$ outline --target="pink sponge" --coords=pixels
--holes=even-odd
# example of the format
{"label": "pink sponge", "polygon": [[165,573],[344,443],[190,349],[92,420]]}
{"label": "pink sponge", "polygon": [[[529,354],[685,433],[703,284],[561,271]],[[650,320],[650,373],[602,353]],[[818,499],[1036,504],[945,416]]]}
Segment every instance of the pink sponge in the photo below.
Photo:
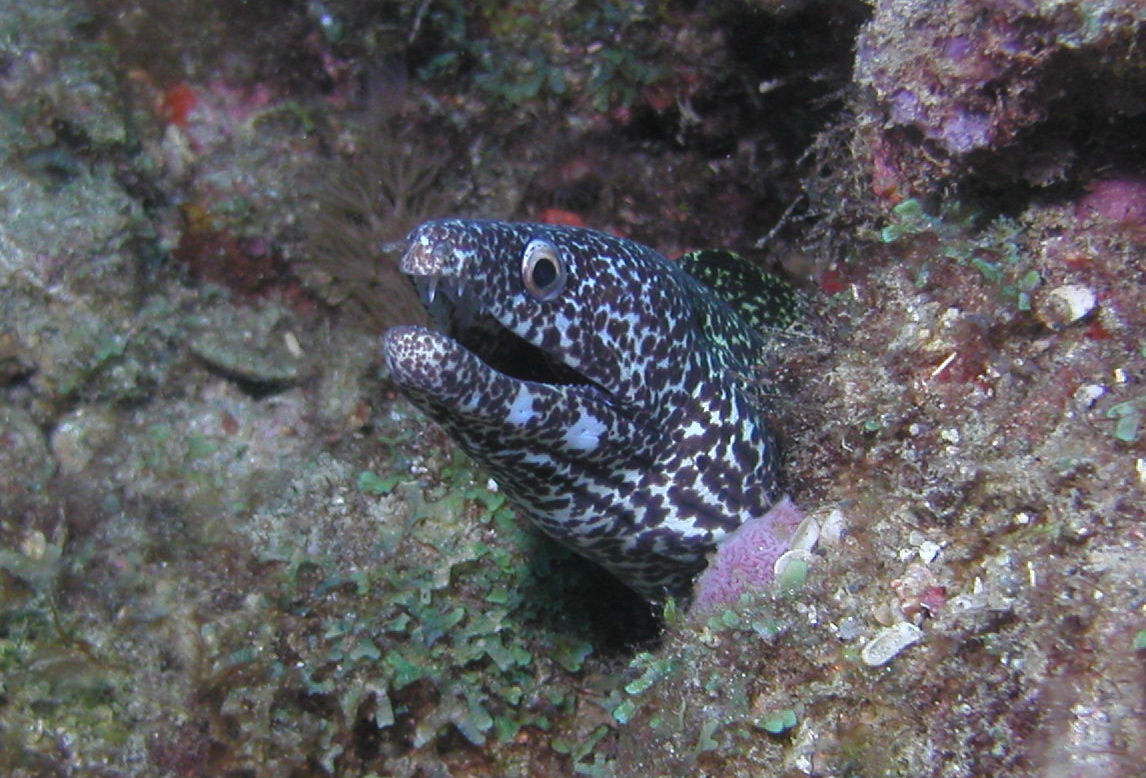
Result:
{"label": "pink sponge", "polygon": [[773,579],[775,561],[789,549],[795,530],[806,516],[789,498],[785,497],[761,517],[747,521],[720,542],[707,567],[699,577],[694,588],[693,610],[698,611],[735,604],[744,592],[765,591]]}

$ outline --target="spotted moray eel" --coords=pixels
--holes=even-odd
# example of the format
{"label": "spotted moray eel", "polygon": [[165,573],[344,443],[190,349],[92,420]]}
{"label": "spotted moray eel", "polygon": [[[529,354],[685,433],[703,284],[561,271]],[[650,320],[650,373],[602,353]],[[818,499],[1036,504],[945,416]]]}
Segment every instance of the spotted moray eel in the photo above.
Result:
{"label": "spotted moray eel", "polygon": [[[551,537],[604,567],[648,599],[682,595],[717,541],[747,520],[764,514],[776,498],[776,451],[760,402],[756,364],[764,342],[759,330],[693,275],[744,273],[737,265],[704,262],[704,253],[690,256],[693,274],[644,245],[588,229],[536,224],[446,219],[423,224],[412,233],[400,267],[414,282],[441,330],[412,326],[393,327],[385,335],[384,356],[397,386],[493,475],[502,491]],[[774,299],[786,296],[779,287],[771,287]]]}

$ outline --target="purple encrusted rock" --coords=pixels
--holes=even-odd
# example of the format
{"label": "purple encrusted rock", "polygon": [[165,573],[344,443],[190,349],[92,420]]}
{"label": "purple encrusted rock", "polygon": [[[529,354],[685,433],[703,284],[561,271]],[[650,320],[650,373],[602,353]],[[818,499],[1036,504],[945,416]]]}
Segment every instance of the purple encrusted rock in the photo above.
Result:
{"label": "purple encrusted rock", "polygon": [[746,522],[722,540],[711,557],[707,567],[696,581],[692,608],[695,612],[734,605],[743,593],[766,590],[773,583],[775,562],[789,549],[797,528],[806,516],[788,497],[784,497],[763,516]]}

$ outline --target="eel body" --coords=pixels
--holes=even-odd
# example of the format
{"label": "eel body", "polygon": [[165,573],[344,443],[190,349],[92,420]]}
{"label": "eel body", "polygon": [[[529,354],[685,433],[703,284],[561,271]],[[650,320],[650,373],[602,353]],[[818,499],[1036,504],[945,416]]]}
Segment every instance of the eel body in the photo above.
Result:
{"label": "eel body", "polygon": [[776,454],[762,407],[756,366],[763,343],[761,333],[709,287],[649,247],[592,230],[548,225],[458,219],[429,222],[414,230],[400,268],[413,279],[440,330],[405,325],[388,330],[384,342],[385,358],[398,387],[494,476],[501,490],[550,536],[601,565],[649,599],[682,595],[717,541],[744,522],[764,515],[776,498]]}

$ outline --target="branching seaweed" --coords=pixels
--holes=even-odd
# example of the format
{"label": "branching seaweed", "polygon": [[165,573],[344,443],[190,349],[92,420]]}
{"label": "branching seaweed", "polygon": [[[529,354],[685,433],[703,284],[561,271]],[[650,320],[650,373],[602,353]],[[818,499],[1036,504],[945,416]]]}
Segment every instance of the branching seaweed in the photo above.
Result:
{"label": "branching seaweed", "polygon": [[301,276],[332,305],[350,302],[381,326],[422,322],[425,316],[411,287],[396,266],[405,235],[420,222],[445,213],[448,201],[440,183],[447,156],[407,130],[396,113],[402,94],[401,83],[389,77],[369,87],[359,146],[355,152],[329,163],[320,176],[314,195],[315,205],[307,225],[310,259],[299,268]]}

